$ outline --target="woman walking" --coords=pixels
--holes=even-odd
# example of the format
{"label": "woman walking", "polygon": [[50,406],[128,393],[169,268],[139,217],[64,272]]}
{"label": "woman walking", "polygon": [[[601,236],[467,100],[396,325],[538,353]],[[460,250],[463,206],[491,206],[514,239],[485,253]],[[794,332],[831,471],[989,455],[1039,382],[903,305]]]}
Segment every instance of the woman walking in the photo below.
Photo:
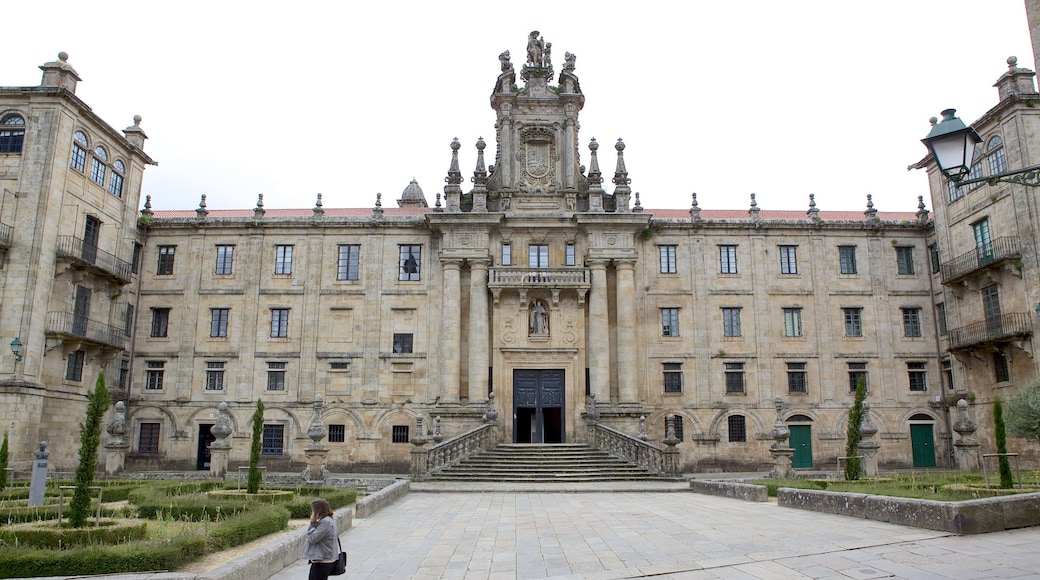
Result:
{"label": "woman walking", "polygon": [[334,566],[338,560],[340,552],[337,527],[330,504],[325,499],[317,499],[311,503],[312,511],[303,552],[303,557],[309,561],[310,565],[309,580],[327,580]]}

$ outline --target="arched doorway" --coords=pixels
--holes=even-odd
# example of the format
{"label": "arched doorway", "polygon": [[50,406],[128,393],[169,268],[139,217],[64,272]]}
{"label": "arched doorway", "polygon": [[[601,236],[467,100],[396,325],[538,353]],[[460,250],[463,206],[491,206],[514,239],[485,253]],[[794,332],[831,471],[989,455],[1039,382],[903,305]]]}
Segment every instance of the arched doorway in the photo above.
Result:
{"label": "arched doorway", "polygon": [[788,427],[790,431],[789,445],[794,450],[791,467],[795,469],[811,469],[813,466],[813,460],[811,426],[812,420],[810,417],[796,413],[787,419]]}
{"label": "arched doorway", "polygon": [[913,467],[936,467],[934,428],[934,419],[928,415],[921,413],[910,416],[910,427]]}

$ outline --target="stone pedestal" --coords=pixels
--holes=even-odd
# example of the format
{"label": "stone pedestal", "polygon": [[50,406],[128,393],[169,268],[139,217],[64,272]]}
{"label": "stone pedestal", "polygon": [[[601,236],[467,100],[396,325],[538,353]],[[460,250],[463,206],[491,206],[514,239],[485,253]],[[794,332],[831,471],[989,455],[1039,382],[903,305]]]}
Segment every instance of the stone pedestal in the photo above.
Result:
{"label": "stone pedestal", "polygon": [[106,452],[105,474],[110,476],[122,472],[124,468],[126,455],[129,449],[129,444],[126,437],[127,430],[126,419],[126,407],[124,401],[118,401],[114,408],[113,418],[106,429],[111,439],[104,445]]}
{"label": "stone pedestal", "polygon": [[309,448],[304,450],[307,458],[308,465],[304,475],[305,480],[310,481],[324,481],[327,477],[328,473],[326,468],[328,449],[319,449]]}
{"label": "stone pedestal", "polygon": [[954,444],[958,468],[963,471],[976,472],[981,468],[979,451],[980,445],[978,439],[974,437],[977,427],[970,417],[967,402],[963,398],[957,402],[957,420],[953,427],[954,431],[958,433],[959,439]]}
{"label": "stone pedestal", "polygon": [[774,462],[774,469],[771,476],[778,479],[794,478],[794,472],[791,466],[794,449],[790,448],[788,441],[791,432],[782,419],[783,401],[781,397],[777,397],[773,400],[776,411],[776,416],[771,434],[774,441],[769,450]]}
{"label": "stone pedestal", "polygon": [[125,467],[125,459],[130,446],[126,444],[107,443],[105,446],[106,453],[105,474],[111,476],[122,472]]}
{"label": "stone pedestal", "polygon": [[879,475],[877,454],[880,446],[876,439],[878,428],[873,422],[870,416],[870,404],[864,401],[863,408],[863,415],[860,426],[861,439],[857,447],[858,454],[863,457],[861,465],[862,469],[862,475],[865,477],[875,478]]}
{"label": "stone pedestal", "polygon": [[227,475],[231,445],[229,441],[232,430],[227,410],[228,406],[226,402],[221,402],[218,406],[218,416],[216,424],[210,428],[210,432],[215,438],[210,447],[210,473],[212,477],[223,479]]}
{"label": "stone pedestal", "polygon": [[219,479],[224,479],[228,471],[230,447],[224,448],[215,447],[211,445],[210,450],[210,476]]}
{"label": "stone pedestal", "polygon": [[314,482],[325,481],[328,475],[327,464],[328,449],[321,444],[321,440],[326,436],[327,432],[321,419],[322,411],[324,404],[321,396],[315,396],[313,403],[313,416],[307,432],[308,436],[313,442],[305,449],[308,465],[303,474],[304,480]]}
{"label": "stone pedestal", "polygon": [[44,498],[45,494],[50,452],[46,448],[48,444],[44,441],[39,443],[39,450],[34,452],[34,459],[31,476],[30,489],[28,501],[28,506],[40,506],[44,505]]}
{"label": "stone pedestal", "polygon": [[794,478],[794,471],[791,465],[791,460],[795,450],[789,447],[785,448],[771,448],[770,453],[773,459],[774,467],[772,477],[779,479],[785,479]]}

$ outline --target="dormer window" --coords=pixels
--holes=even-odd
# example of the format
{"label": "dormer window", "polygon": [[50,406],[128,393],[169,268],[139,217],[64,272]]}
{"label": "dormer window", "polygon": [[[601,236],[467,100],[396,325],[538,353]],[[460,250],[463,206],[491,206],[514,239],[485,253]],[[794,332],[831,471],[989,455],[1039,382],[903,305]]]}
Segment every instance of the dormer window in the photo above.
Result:
{"label": "dormer window", "polygon": [[91,180],[103,188],[106,183],[106,165],[108,158],[106,150],[103,147],[99,146],[95,148],[91,166]]}
{"label": "dormer window", "polygon": [[70,158],[70,167],[81,173],[85,171],[86,149],[90,146],[86,134],[81,131],[74,132],[74,141]]}
{"label": "dormer window", "polygon": [[113,163],[108,188],[109,192],[117,197],[121,198],[122,194],[125,172],[125,165],[121,160],[117,160]]}
{"label": "dormer window", "polygon": [[1003,145],[1001,137],[997,135],[992,137],[988,140],[986,149],[989,166],[989,175],[992,176],[1003,172],[1007,170],[1006,154]]}
{"label": "dormer window", "polygon": [[22,151],[25,129],[25,122],[23,117],[19,114],[11,113],[0,119],[0,153],[19,153]]}

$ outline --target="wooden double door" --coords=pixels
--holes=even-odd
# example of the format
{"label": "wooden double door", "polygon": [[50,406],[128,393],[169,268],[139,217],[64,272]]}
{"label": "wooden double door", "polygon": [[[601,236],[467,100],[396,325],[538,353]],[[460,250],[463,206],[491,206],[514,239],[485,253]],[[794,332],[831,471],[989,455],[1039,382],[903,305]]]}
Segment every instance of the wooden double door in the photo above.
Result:
{"label": "wooden double door", "polygon": [[514,369],[513,374],[513,442],[518,443],[563,443],[565,436],[565,371],[561,369]]}

